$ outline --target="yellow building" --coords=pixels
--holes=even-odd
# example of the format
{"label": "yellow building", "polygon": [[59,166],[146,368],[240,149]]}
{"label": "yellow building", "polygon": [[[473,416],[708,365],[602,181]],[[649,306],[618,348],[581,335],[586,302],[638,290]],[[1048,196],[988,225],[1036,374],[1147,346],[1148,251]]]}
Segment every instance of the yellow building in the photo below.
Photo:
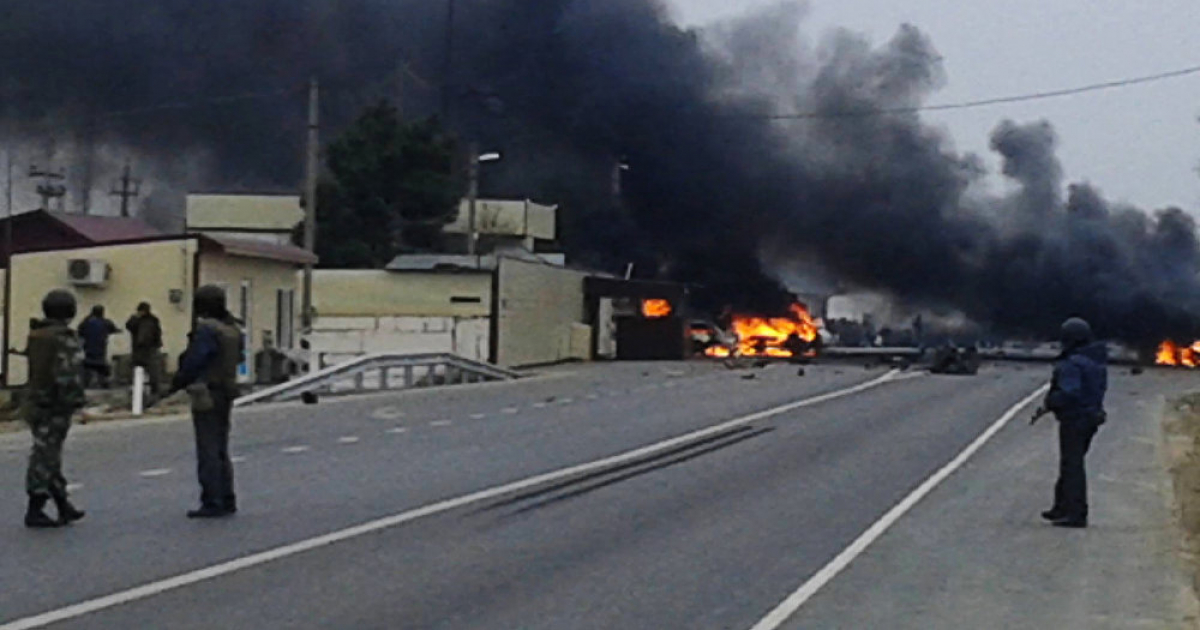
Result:
{"label": "yellow building", "polygon": [[[51,289],[65,289],[74,293],[79,303],[79,322],[94,305],[104,305],[107,316],[120,326],[141,301],[149,302],[162,324],[168,370],[175,370],[193,319],[191,304],[196,287],[214,283],[226,289],[230,313],[244,322],[249,357],[268,344],[289,349],[296,341],[298,280],[295,268],[316,259],[303,249],[274,243],[221,236],[190,235],[153,238],[117,243],[14,254],[8,279],[4,319],[9,347],[23,347],[31,319],[41,318],[40,299]],[[27,380],[26,360],[3,349],[7,386],[21,385]],[[121,334],[110,339],[110,356],[129,353],[129,335]],[[253,379],[253,361],[244,362],[241,377],[246,381]]]}
{"label": "yellow building", "polygon": [[282,245],[290,244],[295,230],[303,221],[305,216],[300,197],[295,195],[207,194],[188,194],[186,201],[185,232],[271,242]]}

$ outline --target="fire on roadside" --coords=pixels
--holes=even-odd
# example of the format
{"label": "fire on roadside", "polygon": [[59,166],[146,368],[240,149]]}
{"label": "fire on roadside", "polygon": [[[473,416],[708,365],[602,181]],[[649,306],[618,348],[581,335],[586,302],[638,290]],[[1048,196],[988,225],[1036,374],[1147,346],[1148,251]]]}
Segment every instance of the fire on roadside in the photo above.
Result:
{"label": "fire on roadside", "polygon": [[1161,343],[1156,356],[1156,365],[1195,368],[1200,364],[1200,341],[1196,341],[1189,346],[1181,346],[1173,341],[1168,340]]}
{"label": "fire on roadside", "polygon": [[[776,317],[766,317],[754,315],[733,315],[731,331],[737,338],[737,347],[740,354],[746,356],[781,358],[793,358],[797,353],[812,354],[810,346],[818,338],[819,324],[802,304],[797,303],[790,306],[788,316]],[[731,350],[723,346],[714,346],[706,349],[706,356],[721,358],[731,355]]]}
{"label": "fire on roadside", "polygon": [[642,302],[642,313],[644,317],[651,319],[659,319],[669,317],[673,311],[671,304],[668,300],[662,299],[644,299]]}

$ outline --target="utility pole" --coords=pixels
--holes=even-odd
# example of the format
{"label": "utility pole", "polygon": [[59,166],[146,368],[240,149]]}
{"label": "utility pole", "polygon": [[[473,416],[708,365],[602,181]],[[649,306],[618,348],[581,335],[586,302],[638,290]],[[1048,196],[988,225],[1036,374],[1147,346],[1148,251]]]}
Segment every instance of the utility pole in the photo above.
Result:
{"label": "utility pole", "polygon": [[480,166],[480,148],[478,142],[471,142],[469,148],[468,176],[469,180],[468,195],[468,255],[475,256],[477,249],[476,216],[476,210],[479,188]]}
{"label": "utility pole", "polygon": [[447,0],[447,9],[442,76],[442,95],[441,112],[442,124],[448,127],[450,123],[453,85],[452,77],[453,71],[454,45],[455,0]]}
{"label": "utility pole", "polygon": [[13,172],[12,151],[10,146],[6,152],[6,217],[4,229],[4,300],[3,335],[2,360],[0,364],[0,377],[6,387],[9,383],[9,353],[8,349],[12,347],[10,340],[10,322],[11,284],[13,276],[11,263],[12,259],[13,237],[12,225],[13,221]]}
{"label": "utility pole", "polygon": [[65,181],[65,173],[61,171],[53,171],[52,169],[40,170],[36,165],[32,165],[29,172],[30,178],[41,178],[43,182],[36,187],[37,193],[41,198],[41,209],[49,212],[52,198],[59,200],[59,210],[63,211],[63,199],[66,193],[66,186],[60,182]]}
{"label": "utility pole", "polygon": [[120,179],[113,183],[110,195],[121,197],[120,216],[126,218],[130,217],[129,210],[129,203],[131,198],[136,197],[140,195],[140,190],[141,180],[132,178],[130,164],[126,162]]}
{"label": "utility pole", "polygon": [[[317,198],[317,184],[319,169],[319,84],[317,78],[313,77],[310,83],[306,159],[306,175],[304,199],[305,208],[304,231],[304,245],[306,250],[315,255]],[[305,332],[311,332],[313,324],[313,308],[312,287],[313,265],[310,261],[304,265],[302,296],[302,324]]]}

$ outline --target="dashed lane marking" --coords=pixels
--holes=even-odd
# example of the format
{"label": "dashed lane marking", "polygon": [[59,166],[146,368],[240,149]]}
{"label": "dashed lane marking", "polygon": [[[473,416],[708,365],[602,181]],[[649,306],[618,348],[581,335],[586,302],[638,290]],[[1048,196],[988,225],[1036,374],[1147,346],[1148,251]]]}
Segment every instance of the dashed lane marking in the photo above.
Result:
{"label": "dashed lane marking", "polygon": [[162,468],[160,469],[153,469],[140,471],[139,476],[146,478],[151,478],[160,477],[168,475],[173,471],[169,468]]}
{"label": "dashed lane marking", "polygon": [[359,442],[360,438],[356,436],[343,436],[338,439],[338,443],[343,444],[354,444]]}
{"label": "dashed lane marking", "polygon": [[[448,420],[439,420],[428,423],[430,427],[446,427],[452,425],[452,421]],[[470,417],[476,419],[487,417],[482,414],[477,414]],[[476,415],[480,417],[477,418]]]}
{"label": "dashed lane marking", "polygon": [[502,413],[506,415],[513,415],[519,413],[519,408],[515,407],[509,407],[502,410]]}
{"label": "dashed lane marking", "polygon": [[232,464],[233,463],[243,463],[247,461],[247,458],[244,456],[232,456],[230,460]]}
{"label": "dashed lane marking", "polygon": [[404,427],[396,427],[387,430],[386,433],[391,434],[400,434],[407,433],[408,429]]}
{"label": "dashed lane marking", "polygon": [[298,446],[285,447],[281,449],[281,452],[288,454],[295,454],[307,452],[311,450],[311,447],[302,445]]}

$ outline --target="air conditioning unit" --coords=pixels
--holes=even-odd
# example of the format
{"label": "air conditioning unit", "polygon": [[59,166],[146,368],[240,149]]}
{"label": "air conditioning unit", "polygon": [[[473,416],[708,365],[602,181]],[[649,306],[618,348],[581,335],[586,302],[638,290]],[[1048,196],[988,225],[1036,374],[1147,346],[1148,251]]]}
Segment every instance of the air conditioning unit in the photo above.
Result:
{"label": "air conditioning unit", "polygon": [[68,264],[68,279],[73,286],[98,288],[103,287],[107,284],[112,270],[106,261],[91,259],[71,259]]}

